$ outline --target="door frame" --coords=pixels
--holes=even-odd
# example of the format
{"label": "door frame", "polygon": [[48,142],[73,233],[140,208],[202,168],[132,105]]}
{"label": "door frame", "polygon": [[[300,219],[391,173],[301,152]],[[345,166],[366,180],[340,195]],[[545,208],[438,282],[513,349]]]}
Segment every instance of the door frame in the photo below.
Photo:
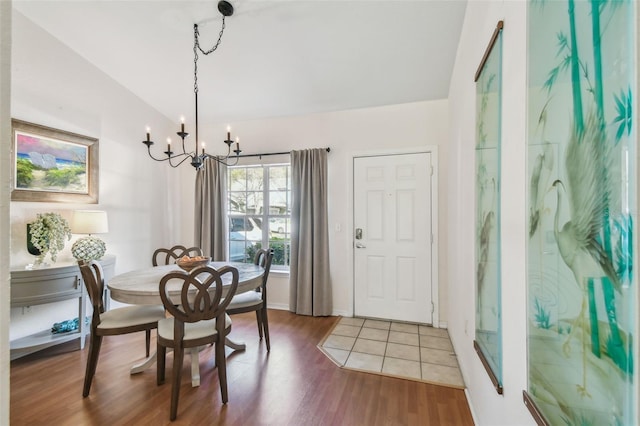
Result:
{"label": "door frame", "polygon": [[424,145],[411,148],[401,149],[390,149],[352,152],[349,157],[349,173],[348,198],[350,215],[349,216],[348,230],[349,234],[347,239],[350,247],[350,255],[348,264],[351,281],[351,314],[355,314],[355,248],[353,242],[355,230],[354,225],[354,162],[356,158],[382,156],[422,153],[429,153],[431,157],[432,172],[431,187],[431,231],[433,240],[431,250],[432,271],[431,276],[431,296],[433,308],[432,313],[432,327],[437,328],[441,327],[439,304],[439,284],[438,277],[439,227],[438,212],[439,208],[438,197],[438,147],[434,145]]}

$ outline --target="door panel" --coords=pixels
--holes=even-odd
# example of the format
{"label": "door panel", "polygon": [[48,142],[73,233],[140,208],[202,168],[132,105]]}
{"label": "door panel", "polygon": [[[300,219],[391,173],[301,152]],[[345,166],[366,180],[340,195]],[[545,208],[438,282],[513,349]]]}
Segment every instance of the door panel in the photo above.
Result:
{"label": "door panel", "polygon": [[362,239],[354,239],[354,270],[355,314],[360,316],[426,323],[432,323],[431,284],[431,161],[429,153],[360,157],[354,159],[354,228],[362,228]]}

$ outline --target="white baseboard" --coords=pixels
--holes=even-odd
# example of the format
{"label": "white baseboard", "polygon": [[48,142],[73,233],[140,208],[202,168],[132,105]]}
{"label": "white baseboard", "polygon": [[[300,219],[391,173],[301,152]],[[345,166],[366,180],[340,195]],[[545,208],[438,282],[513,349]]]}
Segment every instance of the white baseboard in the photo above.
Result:
{"label": "white baseboard", "polygon": [[[276,303],[269,303],[268,306],[269,309],[284,310],[289,310],[289,306],[288,304]],[[347,311],[340,310],[337,310],[333,311],[331,316],[336,316],[351,317],[352,315]]]}
{"label": "white baseboard", "polygon": [[472,402],[470,396],[469,389],[465,387],[464,391],[472,417],[474,424],[479,424],[478,420],[475,413]]}
{"label": "white baseboard", "polygon": [[268,306],[269,309],[284,310],[289,310],[289,305],[287,304],[281,304],[275,303],[277,304],[269,303]]}

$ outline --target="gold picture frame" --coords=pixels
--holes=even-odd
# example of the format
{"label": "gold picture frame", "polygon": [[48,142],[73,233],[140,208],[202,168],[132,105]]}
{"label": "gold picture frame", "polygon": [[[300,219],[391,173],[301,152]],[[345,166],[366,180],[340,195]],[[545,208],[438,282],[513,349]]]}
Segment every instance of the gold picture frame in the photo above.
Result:
{"label": "gold picture frame", "polygon": [[12,186],[11,201],[77,203],[94,204],[98,203],[99,174],[99,162],[98,139],[18,120],[12,118]]}

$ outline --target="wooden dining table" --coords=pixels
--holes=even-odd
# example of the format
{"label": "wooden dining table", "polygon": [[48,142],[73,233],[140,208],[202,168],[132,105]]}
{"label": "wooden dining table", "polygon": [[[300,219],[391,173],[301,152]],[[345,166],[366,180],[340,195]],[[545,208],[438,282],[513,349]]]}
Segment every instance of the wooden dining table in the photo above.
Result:
{"label": "wooden dining table", "polygon": [[[171,271],[183,271],[179,266],[172,264],[134,270],[114,276],[108,281],[107,286],[112,299],[122,303],[142,305],[162,305],[159,289],[159,284],[162,277]],[[238,270],[239,280],[236,294],[252,291],[260,287],[264,273],[264,267],[250,263],[230,262],[210,262],[209,266],[218,269],[224,266],[232,266]],[[199,366],[198,351],[196,347],[191,353],[192,365],[192,386],[199,386],[200,379],[199,374]],[[155,352],[142,362],[133,365],[130,371],[132,375],[147,370],[156,361],[157,353]],[[169,282],[168,291],[171,298],[179,303],[182,286],[181,283],[175,283],[173,288]],[[227,336],[225,345],[235,350],[246,350],[246,344],[239,342],[235,342]],[[226,293],[226,289],[231,283],[231,274],[223,274],[223,298]]]}

